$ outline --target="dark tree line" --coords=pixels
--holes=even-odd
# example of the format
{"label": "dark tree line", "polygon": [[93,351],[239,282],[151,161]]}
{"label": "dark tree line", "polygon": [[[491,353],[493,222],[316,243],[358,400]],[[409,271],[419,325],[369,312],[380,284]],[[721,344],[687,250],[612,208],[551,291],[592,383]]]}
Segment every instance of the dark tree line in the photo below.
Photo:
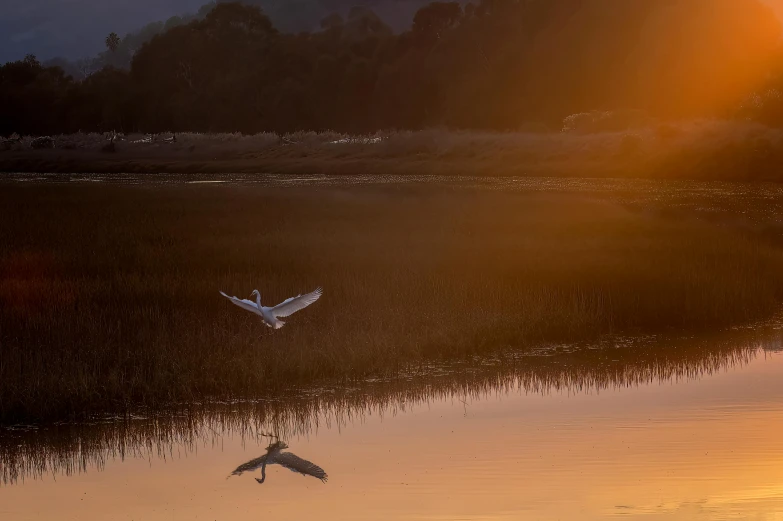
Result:
{"label": "dark tree line", "polygon": [[[757,0],[482,0],[475,4],[435,2],[417,11],[411,30],[396,34],[368,8],[354,7],[347,16],[333,15],[323,19],[320,31],[292,34],[280,32],[257,7],[235,3],[219,3],[201,18],[169,28],[135,50],[129,70],[108,66],[78,82],[56,67],[43,67],[33,56],[0,67],[0,134],[38,134],[83,131],[281,131],[330,129],[355,133],[387,128],[415,129],[430,126],[506,130],[534,123],[554,126],[569,114],[591,110],[636,109],[661,118],[735,115],[742,106],[746,115],[783,124],[783,112],[765,112],[764,103],[774,106],[780,56],[780,25],[769,9]],[[122,48],[122,43],[114,34],[107,38],[108,53]]]}

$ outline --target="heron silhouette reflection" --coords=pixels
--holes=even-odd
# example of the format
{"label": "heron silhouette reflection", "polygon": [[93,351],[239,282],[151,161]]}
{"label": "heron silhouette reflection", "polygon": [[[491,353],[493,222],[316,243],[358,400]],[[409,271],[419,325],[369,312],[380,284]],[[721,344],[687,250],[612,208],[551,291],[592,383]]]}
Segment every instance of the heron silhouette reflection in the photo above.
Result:
{"label": "heron silhouette reflection", "polygon": [[311,476],[325,482],[328,480],[328,475],[321,467],[290,452],[282,452],[283,449],[289,448],[287,444],[279,440],[276,440],[267,447],[267,453],[257,458],[251,460],[237,467],[229,477],[241,475],[246,472],[251,472],[261,468],[261,478],[255,478],[260,485],[266,481],[266,466],[276,464],[281,466],[293,472],[300,474],[304,477]]}

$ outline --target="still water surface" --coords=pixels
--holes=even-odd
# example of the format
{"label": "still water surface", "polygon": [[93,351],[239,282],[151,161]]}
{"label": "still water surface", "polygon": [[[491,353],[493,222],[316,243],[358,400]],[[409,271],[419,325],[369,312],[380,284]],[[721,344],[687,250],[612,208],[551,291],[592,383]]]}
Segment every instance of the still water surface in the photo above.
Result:
{"label": "still water surface", "polygon": [[[783,338],[778,325],[722,332],[707,338],[647,338],[584,346],[553,346],[519,359],[475,360],[457,367],[431,367],[395,381],[369,382],[358,387],[312,390],[287,400],[250,404],[213,404],[200,411],[154,419],[138,418],[48,429],[0,432],[0,462],[6,482],[0,485],[0,520],[291,520],[314,519],[337,520],[588,520],[613,518],[655,520],[730,519],[783,519]],[[327,483],[269,464],[263,485],[256,482],[259,472],[226,478],[239,465],[264,453],[269,440],[257,432],[276,431],[294,454],[323,468],[329,474]]]}
{"label": "still water surface", "polygon": [[453,176],[391,175],[336,175],[232,174],[47,174],[5,173],[0,176],[0,184],[87,184],[136,185],[150,188],[174,185],[188,185],[218,189],[249,185],[277,187],[299,187],[349,189],[356,187],[405,190],[413,188],[439,190],[481,190],[528,193],[563,193],[580,195],[599,200],[608,200],[633,208],[673,211],[681,214],[750,225],[783,225],[783,185],[779,183],[659,179],[607,178]]}

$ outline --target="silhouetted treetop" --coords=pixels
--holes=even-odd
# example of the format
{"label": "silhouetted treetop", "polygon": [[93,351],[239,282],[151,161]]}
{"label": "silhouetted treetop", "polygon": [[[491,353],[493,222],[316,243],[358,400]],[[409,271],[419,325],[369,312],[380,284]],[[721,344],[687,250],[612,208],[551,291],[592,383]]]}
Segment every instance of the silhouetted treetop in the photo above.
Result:
{"label": "silhouetted treetop", "polygon": [[[372,10],[363,5],[324,17],[318,30],[293,34],[279,31],[261,8],[245,3],[217,2],[192,19],[176,19],[150,29],[150,39],[135,49],[129,39],[107,38],[108,55],[103,60],[113,67],[75,83],[57,67],[43,67],[34,57],[0,67],[0,101],[10,114],[0,122],[0,133],[84,130],[195,131],[280,131],[329,129],[356,132],[390,128],[418,128],[441,125],[462,128],[514,129],[534,121],[556,128],[566,115],[596,110],[635,109],[660,118],[728,116],[745,107],[742,114],[760,118],[758,106],[772,107],[783,84],[776,71],[783,70],[779,21],[760,0],[481,0],[476,3],[434,2],[416,12],[411,30],[397,34]],[[131,55],[130,71],[119,70]],[[770,116],[766,122],[781,122]]]}
{"label": "silhouetted treetop", "polygon": [[108,50],[112,52],[116,52],[121,42],[120,38],[115,32],[111,32],[105,39],[105,44]]}
{"label": "silhouetted treetop", "polygon": [[431,42],[440,38],[442,32],[455,26],[460,20],[462,16],[462,8],[458,2],[433,2],[417,12],[413,20],[412,33],[420,42]]}

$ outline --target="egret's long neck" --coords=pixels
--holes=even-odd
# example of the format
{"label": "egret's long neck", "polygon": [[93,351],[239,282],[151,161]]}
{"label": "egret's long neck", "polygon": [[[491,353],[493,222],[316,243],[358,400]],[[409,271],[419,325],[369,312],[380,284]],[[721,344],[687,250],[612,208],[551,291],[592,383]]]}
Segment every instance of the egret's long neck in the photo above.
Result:
{"label": "egret's long neck", "polygon": [[261,307],[260,294],[257,290],[255,293],[257,306],[260,310]]}
{"label": "egret's long neck", "polygon": [[260,481],[258,478],[257,481],[259,483],[264,483],[266,477],[265,473],[266,461],[262,464],[261,471],[261,477]]}

